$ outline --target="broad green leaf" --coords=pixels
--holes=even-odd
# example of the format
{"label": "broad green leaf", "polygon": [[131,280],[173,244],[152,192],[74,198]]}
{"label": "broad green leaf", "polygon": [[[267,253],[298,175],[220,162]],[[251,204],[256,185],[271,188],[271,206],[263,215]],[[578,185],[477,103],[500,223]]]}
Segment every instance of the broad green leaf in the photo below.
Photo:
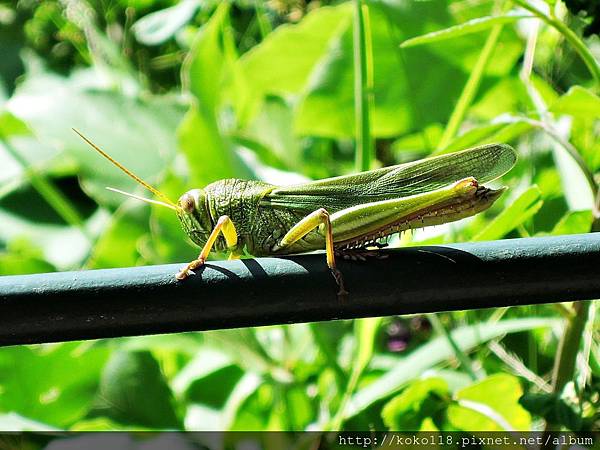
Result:
{"label": "broad green leaf", "polygon": [[182,69],[183,86],[194,95],[195,99],[178,129],[179,146],[188,160],[193,187],[200,188],[213,181],[232,177],[245,178],[253,178],[251,173],[235,152],[231,141],[225,134],[221,126],[219,108],[223,99],[223,83],[226,77],[230,76],[235,56],[231,52],[232,44],[224,42],[232,39],[231,33],[224,31],[228,27],[230,2],[222,2],[204,27],[198,31],[195,41]]}
{"label": "broad green leaf", "polygon": [[[216,409],[220,409],[233,389],[244,373],[240,367],[233,364],[233,360],[224,352],[204,347],[177,375],[172,383],[173,390],[177,393],[179,397],[195,403],[200,403]],[[219,385],[219,389],[214,389],[214,385]]]}
{"label": "broad green leaf", "polygon": [[[396,366],[373,382],[360,390],[353,396],[345,415],[346,419],[355,416],[375,402],[386,398],[400,390],[409,380],[419,377],[422,372],[454,356],[454,352],[445,337],[438,337],[423,345],[406,357],[400,360]],[[513,319],[498,322],[493,324],[487,323],[461,327],[451,332],[453,338],[462,351],[467,351],[476,346],[508,333],[518,332],[543,327],[550,327],[561,323],[560,319]]]}
{"label": "broad green leaf", "polygon": [[283,25],[274,30],[263,42],[253,48],[240,59],[239,66],[247,78],[249,84],[258,90],[257,94],[270,93],[282,95],[300,93],[304,88],[311,74],[328,49],[330,41],[349,25],[351,17],[351,8],[346,4],[334,7],[321,7],[308,14],[297,24],[289,24]]}
{"label": "broad green leaf", "polygon": [[17,414],[33,421],[38,421],[51,426],[68,427],[85,416],[92,404],[100,372],[108,356],[107,348],[99,348],[87,349],[80,343],[66,343],[42,347],[7,347],[0,349],[0,412]]}
{"label": "broad green leaf", "polygon": [[450,392],[447,384],[442,378],[428,378],[421,380],[417,380],[413,382],[400,394],[387,403],[382,410],[381,415],[386,426],[393,431],[412,431],[419,430],[424,420],[441,412],[447,407],[450,399]]}
{"label": "broad green leaf", "polygon": [[193,18],[196,12],[201,5],[201,0],[183,0],[173,6],[154,12],[143,17],[133,24],[131,28],[137,40],[142,43],[148,45],[158,45],[173,37],[183,26]]}
{"label": "broad green leaf", "polygon": [[230,140],[222,135],[219,129],[214,112],[199,106],[193,107],[189,110],[177,131],[180,147],[187,159],[190,169],[192,187],[201,188],[214,181],[222,179],[235,177],[248,179],[254,177],[232,147]]}
{"label": "broad green leaf", "polygon": [[600,168],[600,127],[597,126],[598,122],[598,116],[583,117],[574,115],[571,130],[571,143],[576,147],[583,157],[590,171],[597,172]]}
{"label": "broad green leaf", "polygon": [[249,147],[256,152],[263,162],[281,169],[300,169],[302,161],[302,156],[300,143],[293,132],[294,111],[291,106],[282,99],[275,97],[270,97],[265,100],[263,107],[246,129],[238,134],[237,138],[242,138],[241,143],[245,144],[249,139],[261,144],[265,150],[256,145]]}
{"label": "broad green leaf", "polygon": [[[24,219],[24,218],[0,208],[0,242],[10,242],[15,240],[28,242],[33,246],[40,249],[44,259],[59,270],[68,270],[74,266],[79,267],[90,251],[90,241],[79,229],[67,226],[43,223],[35,223]],[[88,223],[102,226],[107,216],[100,211],[89,219]]]}
{"label": "broad green leaf", "polygon": [[222,330],[211,332],[205,336],[207,345],[216,348],[227,353],[230,357],[236,361],[238,365],[250,372],[259,373],[269,373],[276,378],[285,379],[289,380],[289,374],[283,367],[279,367],[267,352],[256,337],[256,330],[249,328],[243,328],[232,330]]}
{"label": "broad green leaf", "polygon": [[8,111],[5,110],[0,113],[0,165],[3,169],[0,172],[0,185],[4,183],[4,189],[0,189],[0,198],[9,192],[19,187],[27,178],[27,170],[32,171],[47,164],[47,160],[56,152],[47,145],[43,145],[32,136],[31,132],[25,123]]}
{"label": "broad green leaf", "polygon": [[221,429],[229,430],[233,431],[240,430],[265,429],[266,411],[270,411],[273,406],[272,390],[271,385],[266,384],[262,378],[255,373],[250,371],[245,373],[231,393],[222,411],[222,422]]}
{"label": "broad green leaf", "polygon": [[174,410],[173,397],[157,362],[148,351],[116,351],[111,356],[102,373],[98,394],[93,413],[94,416],[105,416],[120,423],[128,425],[139,425],[150,428],[169,429],[181,429],[181,423]]}
{"label": "broad green leaf", "polygon": [[[481,50],[483,39],[470,37],[452,44],[452,48],[437,52],[436,48],[399,49],[399,42],[433,28],[438,28],[451,24],[445,2],[435,0],[428,2],[411,2],[401,6],[387,2],[374,2],[369,4],[369,17],[372,36],[374,84],[373,91],[372,132],[375,137],[393,137],[435,123],[445,123],[450,115],[470,71]],[[352,27],[347,26],[344,32],[332,39],[328,51],[316,66],[300,101],[295,126],[298,134],[339,138],[348,138],[354,136],[354,125],[353,44]],[[505,39],[504,33],[502,52],[493,56],[495,64],[488,74],[503,75],[509,71],[520,54],[521,44],[516,35],[508,33]],[[439,86],[444,86],[444,95],[440,95]]]}
{"label": "broad green leaf", "polygon": [[[150,258],[153,264],[192,261],[198,254],[198,248],[184,232],[180,221],[174,211],[158,205],[152,205],[151,210],[149,228],[150,234],[143,238],[144,247],[149,253]],[[177,177],[170,170],[158,188],[170,198],[176,200],[190,188],[181,177]]]}
{"label": "broad green leaf", "polygon": [[0,111],[0,138],[5,139],[17,136],[30,136],[31,132],[23,121],[16,117],[8,111]]}
{"label": "broad green leaf", "polygon": [[531,418],[529,414],[518,402],[523,393],[519,380],[510,374],[497,373],[459,391],[454,396],[455,402],[448,407],[448,420],[454,428],[466,431],[529,431],[531,427]]}
{"label": "broad green leaf", "polygon": [[403,42],[400,46],[406,48],[445,40],[473,33],[487,30],[495,25],[499,25],[513,23],[521,19],[532,18],[535,16],[515,13],[503,15],[482,17],[471,20],[464,23],[409,39]]}
{"label": "broad green leaf", "polygon": [[[8,110],[23,121],[36,135],[44,148],[50,145],[54,150],[42,158],[46,161],[55,158],[67,158],[81,169],[79,173],[89,193],[102,202],[116,206],[124,200],[116,194],[106,191],[105,186],[111,186],[127,191],[133,190],[136,183],[99,155],[71,129],[76,128],[122,164],[150,183],[159,178],[166,166],[173,158],[176,145],[174,131],[183,116],[183,110],[175,98],[166,96],[138,98],[99,86],[97,80],[92,77],[93,71],[84,71],[73,74],[70,78],[47,75],[32,76],[22,83],[7,105]],[[34,155],[24,154],[28,161]]]}
{"label": "broad green leaf", "polygon": [[583,157],[588,165],[590,170],[594,172],[600,168],[600,132],[597,125],[600,118],[600,97],[588,90],[580,86],[574,86],[565,94],[552,103],[551,111],[557,114],[567,114],[572,116],[571,135],[571,142],[576,147]]}
{"label": "broad green leaf", "polygon": [[[441,2],[414,2],[401,10],[394,10],[393,16],[384,4],[373,3],[369,9],[370,28],[372,35],[373,58],[374,84],[373,90],[374,104],[371,112],[373,135],[384,137],[397,135],[410,129],[414,120],[413,111],[417,110],[425,124],[445,121],[453,106],[436,95],[434,100],[431,87],[444,82],[448,93],[459,93],[463,74],[445,64],[429,52],[416,52],[400,56],[398,45],[403,36],[417,34],[433,22],[446,20]],[[349,22],[341,34],[333,37],[327,52],[315,67],[299,106],[295,126],[297,133],[304,135],[317,135],[337,138],[354,136],[353,34]],[[429,67],[436,65],[437,71],[425,70],[425,64]],[[417,83],[420,87],[418,93],[412,90]],[[440,8],[432,17],[432,8]],[[437,104],[434,109],[426,105]]]}
{"label": "broad green leaf", "polygon": [[18,240],[9,243],[8,251],[0,251],[0,275],[12,275],[34,273],[42,273],[56,271],[55,267],[44,259],[42,253],[33,248],[29,245],[14,245]]}
{"label": "broad green leaf", "polygon": [[227,25],[230,6],[230,2],[221,2],[208,22],[198,31],[191,49],[182,68],[182,72],[184,89],[188,89],[197,99],[203,109],[215,112],[221,97],[221,86],[225,77],[231,69],[232,62],[226,54],[223,40],[232,38],[224,30]]}
{"label": "broad green leaf", "polygon": [[541,207],[543,203],[540,190],[537,186],[532,186],[521,194],[512,204],[507,207],[482,230],[478,234],[473,237],[473,240],[480,241],[500,239],[534,215]]}
{"label": "broad green leaf", "polygon": [[586,210],[582,211],[575,211],[569,212],[564,216],[560,220],[555,226],[551,232],[552,235],[561,235],[587,233],[590,232],[593,220],[593,216],[591,210]]}
{"label": "broad green leaf", "polygon": [[599,97],[590,91],[580,86],[573,86],[567,93],[563,95],[551,105],[550,110],[555,113],[560,114],[567,114],[592,119],[600,119],[600,97]]}
{"label": "broad green leaf", "polygon": [[123,207],[111,216],[110,220],[97,241],[87,264],[90,268],[107,268],[135,266],[144,261],[140,254],[138,244],[140,238],[149,232],[148,228],[149,208],[132,199],[128,199]]}

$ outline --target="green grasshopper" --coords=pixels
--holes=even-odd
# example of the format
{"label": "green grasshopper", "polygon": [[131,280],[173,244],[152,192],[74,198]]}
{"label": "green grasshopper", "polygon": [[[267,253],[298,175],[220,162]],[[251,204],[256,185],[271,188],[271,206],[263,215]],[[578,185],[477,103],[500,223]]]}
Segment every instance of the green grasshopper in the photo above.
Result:
{"label": "green grasshopper", "polygon": [[288,186],[278,186],[260,181],[229,179],[214,182],[201,189],[193,189],[183,194],[176,203],[128,170],[76,130],[92,148],[162,200],[152,200],[111,188],[109,189],[145,202],[162,205],[175,211],[185,232],[201,249],[199,256],[176,273],[177,280],[183,280],[203,265],[213,249],[229,252],[230,258],[238,258],[245,252],[255,256],[287,255],[325,249],[327,264],[339,288],[339,295],[345,295],[343,279],[336,265],[335,256],[378,246],[381,239],[405,230],[447,223],[471,216],[489,208],[506,188],[494,190],[481,185],[501,176],[510,170],[516,162],[516,153],[509,145],[491,144],[408,163],[350,175],[336,177]]}

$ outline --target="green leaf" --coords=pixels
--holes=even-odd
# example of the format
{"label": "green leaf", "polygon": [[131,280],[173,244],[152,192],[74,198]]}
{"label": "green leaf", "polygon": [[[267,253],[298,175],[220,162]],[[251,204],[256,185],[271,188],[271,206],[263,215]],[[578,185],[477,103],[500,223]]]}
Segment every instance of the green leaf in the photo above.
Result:
{"label": "green leaf", "polygon": [[319,61],[327,52],[330,41],[349,25],[351,16],[351,10],[348,4],[334,7],[324,7],[318,8],[308,14],[297,24],[288,24],[277,27],[267,38],[244,55],[239,62],[240,68],[248,79],[248,83],[261,95],[268,93],[283,95],[300,93],[305,87],[310,75]]}
{"label": "green leaf", "polygon": [[385,425],[392,431],[412,431],[419,430],[424,420],[438,414],[448,406],[450,393],[446,381],[440,378],[427,378],[422,380],[417,380],[413,382],[399,395],[394,398],[385,405],[381,414]]}
{"label": "green leaf", "polygon": [[551,423],[563,425],[569,429],[575,431],[579,430],[582,422],[580,414],[575,410],[576,406],[569,404],[557,394],[551,393],[528,393],[519,398],[519,403],[528,411],[542,418]]}
{"label": "green leaf", "polygon": [[148,224],[149,208],[132,199],[127,199],[125,205],[113,215],[94,246],[92,253],[88,261],[88,266],[92,268],[103,268],[126,267],[134,266],[144,262],[140,255],[138,244],[141,237],[149,233]]}
{"label": "green leaf", "polygon": [[68,427],[85,416],[91,406],[98,383],[99,374],[109,354],[106,348],[88,348],[78,343],[66,343],[42,347],[8,347],[0,349],[0,412],[14,412],[30,420],[61,428]]}
{"label": "green leaf", "polygon": [[580,86],[572,86],[566,94],[563,95],[551,105],[550,110],[551,111],[558,114],[567,114],[584,118],[593,118],[598,119],[600,116],[600,97],[599,97],[590,91]]}
{"label": "green leaf", "polygon": [[[406,382],[418,377],[426,370],[454,356],[454,351],[449,345],[446,337],[439,337],[420,347],[408,356],[400,360],[395,367],[359,391],[353,396],[345,415],[346,419],[352,417],[364,410],[376,401],[381,400],[395,393],[404,386]],[[468,351],[474,347],[504,334],[544,327],[550,327],[560,323],[560,320],[544,319],[514,319],[502,321],[492,324],[488,323],[461,327],[451,332],[453,338],[462,351]]]}
{"label": "green leaf", "polygon": [[191,49],[182,68],[183,85],[197,98],[204,110],[215,111],[221,98],[221,86],[225,76],[230,72],[232,61],[225,54],[224,39],[231,39],[231,35],[224,33],[224,28],[228,26],[230,2],[222,2],[205,25],[198,31]]}
{"label": "green leaf", "polygon": [[506,208],[483,229],[478,234],[473,237],[473,241],[495,240],[503,237],[518,226],[534,215],[541,207],[543,203],[541,196],[541,192],[537,186],[532,186],[521,194],[511,205]]}
{"label": "green leaf", "polygon": [[[183,116],[183,110],[175,98],[166,96],[138,98],[99,86],[97,79],[89,77],[95,72],[84,71],[73,74],[70,78],[47,75],[30,76],[18,89],[6,107],[31,129],[46,149],[51,145],[54,150],[34,158],[46,163],[54,158],[74,161],[80,169],[79,173],[89,193],[101,202],[115,206],[124,201],[121,197],[106,190],[107,185],[131,192],[136,184],[122,172],[100,156],[70,128],[76,128],[106,151],[123,165],[150,183],[159,178],[168,164],[173,159],[176,146],[174,131]],[[35,155],[23,154],[28,161]]]}
{"label": "green leaf", "polygon": [[252,173],[233,149],[230,140],[222,135],[219,129],[214,112],[200,107],[192,107],[187,113],[178,130],[179,145],[186,157],[190,168],[192,186],[200,188],[214,181],[233,177],[249,179],[255,178]]}
{"label": "green leaf", "polygon": [[154,12],[143,17],[133,24],[131,28],[137,40],[142,43],[148,45],[158,45],[173,37],[183,26],[193,18],[196,12],[201,5],[200,0],[183,0],[173,6]]}
{"label": "green leaf", "polygon": [[364,319],[359,319],[354,322],[355,328],[356,351],[353,366],[353,375],[355,371],[358,375],[357,378],[367,366],[371,359],[375,342],[376,334],[381,323],[382,318],[368,318]]}
{"label": "green leaf", "polygon": [[[240,367],[234,364],[231,358],[223,352],[204,347],[177,375],[172,384],[174,390],[178,395],[186,400],[204,404],[216,409],[221,408],[232,390],[244,373]],[[213,389],[217,384],[220,389]]]}
{"label": "green leaf", "polygon": [[[53,272],[57,269],[51,264],[42,258],[41,252],[34,251],[28,246],[24,247],[19,245],[17,248],[11,248],[6,252],[0,252],[0,275],[11,275],[37,273]],[[15,247],[13,240],[10,247]]]}
{"label": "green leaf", "polygon": [[117,351],[112,354],[102,373],[96,404],[92,416],[105,416],[112,420],[128,425],[139,425],[150,428],[169,429],[180,429],[182,425],[175,412],[173,405],[173,397],[171,392],[157,362],[149,351]]}
{"label": "green leaf", "polygon": [[232,52],[232,34],[225,31],[229,26],[229,18],[230,2],[222,2],[204,27],[198,32],[191,50],[186,59],[182,68],[183,86],[195,96],[195,100],[180,125],[178,131],[179,145],[189,162],[192,186],[202,187],[211,182],[222,179],[235,177],[240,178],[254,178],[253,174],[246,166],[236,153],[231,141],[226,135],[220,124],[219,109],[223,100],[223,81],[231,75],[235,56]]}
{"label": "green leaf", "polygon": [[535,17],[531,15],[513,13],[504,15],[482,17],[470,20],[461,24],[409,39],[403,42],[400,46],[403,48],[407,48],[454,38],[460,36],[487,30],[496,25],[501,25],[515,22],[521,19],[531,18]]}
{"label": "green leaf", "polygon": [[244,328],[232,330],[221,330],[212,332],[206,336],[206,344],[225,352],[241,366],[249,372],[260,373],[269,373],[276,378],[281,377],[289,382],[289,374],[285,368],[277,366],[276,362],[270,356],[257,338],[255,329],[250,328]]}
{"label": "green leaf", "polygon": [[519,399],[522,395],[522,390],[519,380],[512,375],[497,373],[458,391],[453,398],[457,401],[449,406],[447,415],[449,423],[456,429],[467,431],[509,431],[513,430],[526,431],[531,430],[531,418],[527,411],[519,404]]}
{"label": "green leaf", "polygon": [[[401,41],[430,29],[450,25],[451,21],[445,2],[435,0],[426,2],[411,2],[402,5],[385,2],[374,2],[369,4],[369,19],[372,36],[374,84],[373,88],[372,133],[375,137],[394,137],[436,123],[446,122],[463,87],[467,76],[481,50],[482,40],[479,36],[453,42],[452,48],[438,51],[433,48],[420,48],[416,50],[401,50],[398,46]],[[343,33],[333,38],[326,54],[315,68],[299,104],[295,127],[298,134],[323,136],[335,138],[350,138],[354,136],[353,42],[352,27],[347,26]],[[502,35],[503,46],[501,54],[494,53],[493,75],[505,75],[520,55],[521,47],[517,37],[507,33]],[[444,95],[440,95],[439,86],[444,86]]]}
{"label": "green leaf", "polygon": [[[32,222],[0,208],[0,242],[10,242],[9,246],[13,245],[11,241],[29,242],[29,246],[39,248],[44,259],[54,266],[57,270],[67,270],[75,266],[80,266],[83,260],[88,256],[90,249],[90,243],[88,239],[79,229],[67,226]],[[103,214],[94,214],[89,222],[95,222],[95,224],[103,224]]]}
{"label": "green leaf", "polygon": [[561,235],[587,233],[590,231],[593,221],[593,216],[591,210],[586,210],[582,211],[572,211],[565,214],[555,226],[551,232],[552,235]]}
{"label": "green leaf", "polygon": [[19,119],[9,112],[7,111],[0,111],[0,137],[5,139],[17,136],[30,136],[31,132],[23,121]]}

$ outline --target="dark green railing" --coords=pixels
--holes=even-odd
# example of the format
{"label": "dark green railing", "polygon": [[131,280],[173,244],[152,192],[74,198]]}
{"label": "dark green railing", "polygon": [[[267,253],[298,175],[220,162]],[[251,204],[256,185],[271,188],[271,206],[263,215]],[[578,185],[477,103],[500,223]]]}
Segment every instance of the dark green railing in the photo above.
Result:
{"label": "dark green railing", "polygon": [[175,281],[174,274],[183,264],[0,277],[0,345],[8,345],[251,326],[441,311],[484,308],[600,298],[600,234],[589,234],[409,248],[385,251],[386,259],[370,259],[364,262],[340,261],[339,266],[344,275],[349,295],[344,301],[336,297],[336,285],[326,266],[324,254],[211,262],[195,276],[183,282]]}

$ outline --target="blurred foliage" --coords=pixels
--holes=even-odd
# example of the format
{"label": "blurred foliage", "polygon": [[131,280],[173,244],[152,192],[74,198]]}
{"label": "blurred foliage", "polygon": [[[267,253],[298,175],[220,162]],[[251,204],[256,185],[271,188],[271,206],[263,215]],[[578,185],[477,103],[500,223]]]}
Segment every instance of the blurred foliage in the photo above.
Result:
{"label": "blurred foliage", "polygon": [[[116,159],[174,199],[189,189],[226,177],[260,179],[280,185],[351,172],[354,158],[354,108],[352,10],[350,2],[165,0],[19,0],[0,3],[0,275],[88,268],[120,267],[191,260],[197,251],[183,234],[172,211],[122,198],[104,189],[106,185],[142,194],[135,183],[88,148],[70,128],[81,130]],[[358,320],[0,349],[0,429],[35,430],[185,429],[266,430],[342,429],[443,430],[539,430],[546,419],[575,431],[600,429],[598,318],[585,332],[578,368],[563,392],[552,393],[549,379],[568,307],[539,306],[447,313],[430,316]],[[372,133],[376,145],[372,167],[393,164],[491,142],[510,142],[521,155],[517,166],[501,181],[511,189],[487,212],[460,222],[405,234],[392,246],[590,232],[594,225],[594,200],[600,175],[600,88],[578,55],[584,49],[599,58],[600,42],[593,35],[597,13],[588,8],[588,18],[577,16],[585,2],[546,2],[553,18],[569,26],[583,48],[574,48],[561,32],[507,1],[400,1],[367,0],[373,78]],[[458,133],[448,133],[448,118],[458,118]],[[483,45],[491,45],[489,59],[481,59]],[[464,94],[468,84],[475,87],[472,98]]]}

